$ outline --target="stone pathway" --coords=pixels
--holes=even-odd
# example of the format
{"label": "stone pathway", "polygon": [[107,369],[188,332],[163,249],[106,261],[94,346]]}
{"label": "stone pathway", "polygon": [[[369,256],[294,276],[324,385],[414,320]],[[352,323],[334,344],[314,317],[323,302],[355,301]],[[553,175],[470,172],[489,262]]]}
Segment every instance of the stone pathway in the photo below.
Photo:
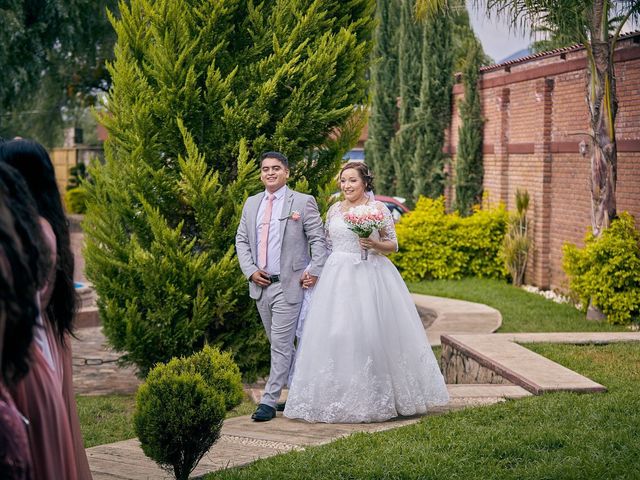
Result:
{"label": "stone pathway", "polygon": [[[253,422],[248,415],[225,420],[221,437],[203,458],[192,474],[196,476],[222,469],[245,465],[260,459],[295,450],[304,450],[307,446],[320,445],[357,432],[374,432],[411,424],[417,422],[420,418],[410,418],[376,424],[341,425],[315,424],[311,427],[307,424],[286,419],[279,414],[277,418],[269,422],[263,423]],[[89,448],[87,452],[94,480],[131,479],[168,479],[173,478],[161,469],[144,455],[136,438],[116,443]]]}
{"label": "stone pathway", "polygon": [[[200,463],[193,475],[199,475],[222,468],[250,463],[259,458],[263,458],[287,451],[330,442],[340,437],[361,431],[374,432],[418,422],[421,417],[397,419],[379,424],[337,425],[309,424],[284,418],[279,413],[278,418],[266,424],[255,423],[246,416],[225,421],[221,438]],[[77,337],[73,342],[74,382],[77,393],[85,395],[115,393],[134,393],[140,383],[132,368],[120,368],[116,362],[119,355],[108,348],[101,327],[78,328]],[[438,345],[441,332],[456,333],[462,331],[489,333],[495,331],[501,324],[501,315],[494,309],[468,302],[418,295],[413,296],[423,318],[431,345]],[[94,479],[140,479],[171,478],[143,454],[136,438],[121,442],[89,448],[87,451]],[[508,398],[520,398],[531,394],[519,387],[506,385],[449,385],[451,401],[446,407],[435,409],[429,413],[436,414],[455,409],[501,402]],[[259,398],[261,391],[248,389],[249,393]]]}
{"label": "stone pathway", "polygon": [[121,355],[113,351],[108,346],[101,327],[90,327],[76,329],[76,338],[72,340],[74,386],[76,394],[83,395],[130,394],[134,393],[141,382],[136,376],[134,367],[121,367],[117,362]]}
{"label": "stone pathway", "polygon": [[425,308],[436,312],[436,319],[427,329],[427,335],[432,346],[439,346],[441,335],[461,333],[469,334],[473,333],[484,334],[495,332],[502,325],[502,317],[499,311],[486,305],[453,299],[416,294],[411,294],[418,309]]}

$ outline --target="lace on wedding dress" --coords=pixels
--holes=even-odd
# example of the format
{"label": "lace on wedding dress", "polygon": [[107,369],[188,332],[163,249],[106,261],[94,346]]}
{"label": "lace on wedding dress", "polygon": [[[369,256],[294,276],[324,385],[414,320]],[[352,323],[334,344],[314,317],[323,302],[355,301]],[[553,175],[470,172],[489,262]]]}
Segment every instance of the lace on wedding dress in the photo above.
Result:
{"label": "lace on wedding dress", "polygon": [[311,382],[296,389],[294,402],[288,403],[287,416],[301,418],[314,422],[333,423],[348,423],[381,422],[400,415],[407,416],[426,413],[432,407],[448,404],[449,396],[442,380],[442,376],[433,358],[433,353],[426,346],[409,358],[401,353],[394,360],[394,370],[383,372],[376,370],[376,363],[370,355],[351,372],[348,380],[344,374],[345,366],[332,359],[323,367],[315,371],[316,379],[341,379],[335,383]]}
{"label": "lace on wedding dress", "polygon": [[[330,207],[325,224],[325,231],[326,241],[329,252],[336,251],[355,253],[360,253],[359,244],[353,241],[355,234],[350,230],[331,228],[331,223],[338,217],[342,217],[342,202],[336,202]],[[372,238],[383,241],[392,241],[395,245],[395,251],[398,251],[398,243],[393,218],[391,213],[384,203],[376,201],[366,203],[374,206],[384,213],[383,228],[372,234]],[[333,229],[333,235],[333,239],[331,232]]]}

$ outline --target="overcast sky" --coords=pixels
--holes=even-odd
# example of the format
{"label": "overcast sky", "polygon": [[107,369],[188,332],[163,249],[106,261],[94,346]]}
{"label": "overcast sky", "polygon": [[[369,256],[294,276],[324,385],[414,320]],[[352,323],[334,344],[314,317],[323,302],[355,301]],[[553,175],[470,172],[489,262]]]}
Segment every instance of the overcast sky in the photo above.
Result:
{"label": "overcast sky", "polygon": [[[494,17],[488,18],[483,6],[480,10],[475,8],[473,0],[467,0],[466,2],[472,25],[477,35],[481,40],[485,53],[489,55],[497,63],[510,55],[528,47],[531,42],[530,34],[530,30],[514,32],[510,30],[508,24],[504,21],[500,21]],[[621,32],[625,33],[640,29],[640,22],[627,21]]]}
{"label": "overcast sky", "polygon": [[531,42],[530,37],[530,32],[517,32],[510,31],[507,23],[499,20],[494,17],[488,18],[484,9],[478,10],[474,7],[472,1],[467,0],[467,6],[470,16],[472,25],[477,35],[481,40],[485,53],[491,57],[496,63],[518,51],[527,48]]}

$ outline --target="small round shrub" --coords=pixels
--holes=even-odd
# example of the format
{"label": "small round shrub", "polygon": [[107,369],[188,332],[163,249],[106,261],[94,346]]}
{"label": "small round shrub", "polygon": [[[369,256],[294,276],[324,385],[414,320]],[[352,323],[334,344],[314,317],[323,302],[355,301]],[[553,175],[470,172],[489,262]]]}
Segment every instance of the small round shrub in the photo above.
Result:
{"label": "small round shrub", "polygon": [[564,244],[563,267],[569,278],[569,288],[579,299],[585,311],[590,301],[604,313],[610,323],[621,324],[640,321],[640,232],[636,229],[633,215],[623,211],[599,237],[595,237],[590,231],[586,236],[584,249],[580,249],[571,244]]}
{"label": "small round shrub", "polygon": [[65,202],[67,209],[70,213],[80,214],[84,214],[86,211],[86,204],[88,195],[86,189],[82,187],[76,187],[66,191],[64,195]]}
{"label": "small round shrub", "polygon": [[136,407],[134,415],[134,425],[144,453],[166,470],[173,471],[177,480],[187,479],[202,457],[211,447],[219,437],[226,411],[238,405],[242,398],[242,388],[239,370],[228,353],[221,353],[218,349],[206,346],[203,350],[189,357],[175,358],[165,364],[159,364],[149,372],[146,380],[140,387],[136,396]]}
{"label": "small round shrub", "polygon": [[232,409],[241,403],[243,397],[243,393],[240,370],[229,352],[221,352],[216,348],[206,345],[202,350],[186,358],[185,361],[171,361],[166,365],[177,374],[186,373],[194,374],[198,373],[204,378],[205,382],[223,395],[225,402],[225,408],[227,411]]}

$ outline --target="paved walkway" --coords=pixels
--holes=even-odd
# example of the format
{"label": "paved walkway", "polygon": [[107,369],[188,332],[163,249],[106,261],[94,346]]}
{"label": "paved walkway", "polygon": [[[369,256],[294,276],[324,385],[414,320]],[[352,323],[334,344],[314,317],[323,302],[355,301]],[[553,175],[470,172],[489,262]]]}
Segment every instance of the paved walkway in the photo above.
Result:
{"label": "paved walkway", "polygon": [[[101,327],[78,328],[76,336],[79,338],[73,340],[74,385],[77,393],[85,395],[115,393],[134,393],[140,382],[135,376],[135,371],[132,367],[120,368],[116,362],[120,355],[108,348]],[[428,326],[426,332],[432,346],[440,345],[440,336],[444,334],[469,333],[491,333],[498,329],[501,324],[501,314],[496,310],[487,306],[464,301],[415,294],[413,298],[423,315],[423,320]],[[92,325],[96,322],[88,323],[84,319],[82,323]]]}
{"label": "paved walkway", "polygon": [[101,327],[77,328],[76,338],[72,340],[74,379],[74,386],[76,394],[83,395],[127,394],[134,393],[141,382],[136,376],[134,367],[121,367],[116,361],[122,356],[109,348]]}
{"label": "paved walkway", "polygon": [[483,334],[495,332],[502,325],[502,317],[499,311],[486,305],[459,300],[418,294],[411,294],[418,309],[422,308],[434,311],[436,315],[435,321],[427,328],[427,335],[432,346],[439,346],[441,335],[461,333],[470,334],[474,333]]}
{"label": "paved walkway", "polygon": [[[455,369],[468,377],[462,384],[448,384],[451,401],[446,407],[432,409],[431,415],[457,409],[521,398],[554,390],[603,391],[604,387],[522,347],[520,343],[546,342],[557,343],[609,343],[617,341],[640,341],[640,333],[562,333],[540,334],[494,334],[501,324],[501,314],[490,307],[463,301],[418,295],[413,296],[422,316],[431,345],[439,345],[442,336],[443,358],[450,363],[460,362]],[[329,442],[356,432],[373,432],[394,428],[419,422],[421,417],[402,418],[378,424],[337,425],[314,424],[286,419],[279,414],[277,418],[268,423],[255,423],[247,416],[226,420],[219,440],[199,464],[193,475],[200,475],[224,468],[245,465],[258,459]],[[132,369],[119,368],[115,362],[119,356],[107,348],[100,326],[80,329],[74,344],[74,382],[80,394],[133,393],[139,383]],[[94,479],[128,479],[133,480],[171,478],[143,453],[136,438],[86,449]],[[248,393],[256,399],[260,396],[259,388],[248,388]]]}

